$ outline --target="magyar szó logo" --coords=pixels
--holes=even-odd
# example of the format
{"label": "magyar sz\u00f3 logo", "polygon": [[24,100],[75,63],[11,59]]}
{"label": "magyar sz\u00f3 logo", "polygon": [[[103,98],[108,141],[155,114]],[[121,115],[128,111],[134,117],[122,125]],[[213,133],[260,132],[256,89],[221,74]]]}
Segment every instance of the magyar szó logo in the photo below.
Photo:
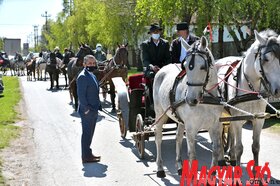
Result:
{"label": "magyar sz\u00f3 logo", "polygon": [[206,185],[233,186],[239,185],[240,186],[244,185],[249,186],[254,186],[262,184],[264,186],[268,185],[270,183],[271,173],[269,166],[268,168],[269,163],[267,161],[264,166],[255,166],[254,160],[249,161],[246,168],[246,174],[250,177],[244,184],[241,179],[243,174],[245,174],[240,166],[213,166],[208,171],[207,166],[202,166],[199,175],[198,172],[198,161],[196,160],[192,161],[191,167],[189,167],[189,163],[186,159],[183,164],[183,168],[182,175],[180,183],[180,186],[202,186]]}

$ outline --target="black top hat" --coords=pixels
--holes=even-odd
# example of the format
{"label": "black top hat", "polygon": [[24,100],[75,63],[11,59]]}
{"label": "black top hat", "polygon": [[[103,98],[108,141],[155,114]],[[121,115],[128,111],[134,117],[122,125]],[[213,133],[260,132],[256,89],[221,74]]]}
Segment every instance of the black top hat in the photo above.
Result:
{"label": "black top hat", "polygon": [[176,25],[177,29],[177,31],[182,30],[188,30],[189,29],[189,25],[185,22],[180,22],[182,23],[179,23]]}
{"label": "black top hat", "polygon": [[161,28],[160,27],[157,23],[153,23],[155,24],[151,24],[148,34],[149,34],[157,30],[160,31],[163,29]]}

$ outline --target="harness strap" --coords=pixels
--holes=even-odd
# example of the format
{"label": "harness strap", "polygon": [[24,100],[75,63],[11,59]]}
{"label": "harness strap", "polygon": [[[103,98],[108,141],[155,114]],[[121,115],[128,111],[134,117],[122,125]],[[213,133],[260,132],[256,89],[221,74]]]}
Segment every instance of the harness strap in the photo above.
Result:
{"label": "harness strap", "polygon": [[181,119],[176,110],[176,108],[183,104],[185,101],[186,100],[182,100],[178,102],[175,102],[175,99],[176,89],[179,83],[183,78],[186,74],[186,70],[185,69],[181,71],[180,72],[175,79],[174,83],[171,90],[170,89],[169,95],[172,113],[173,115],[174,113],[175,117],[178,121],[183,123],[182,119]]}

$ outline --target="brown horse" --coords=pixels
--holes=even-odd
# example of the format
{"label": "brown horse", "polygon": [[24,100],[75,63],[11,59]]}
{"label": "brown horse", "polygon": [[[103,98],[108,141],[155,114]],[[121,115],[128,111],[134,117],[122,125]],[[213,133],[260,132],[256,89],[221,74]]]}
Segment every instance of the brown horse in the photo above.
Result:
{"label": "brown horse", "polygon": [[59,89],[59,77],[60,69],[59,69],[62,63],[62,61],[58,58],[56,57],[54,52],[51,52],[48,59],[46,66],[46,72],[48,72],[50,77],[50,84],[51,82],[50,90],[52,90],[54,86],[54,81],[56,81],[56,89]]}
{"label": "brown horse", "polygon": [[126,81],[128,73],[127,65],[128,63],[128,55],[127,44],[125,45],[119,45],[113,58],[109,60],[107,64],[104,69],[105,70],[99,70],[97,74],[96,75],[99,81],[100,85],[100,86],[103,90],[107,90],[107,85],[109,85],[109,89],[108,93],[110,94],[113,112],[116,108],[115,99],[116,95],[115,94],[115,87],[112,81],[112,78],[117,77],[122,77],[123,80]]}
{"label": "brown horse", "polygon": [[90,54],[93,55],[93,53],[92,49],[88,46],[84,44],[81,44],[78,52],[76,55],[76,57],[71,58],[70,61],[67,66],[67,73],[69,81],[69,91],[70,95],[71,103],[73,103],[73,97],[74,99],[74,107],[75,111],[77,111],[78,105],[78,99],[77,90],[76,79],[78,75],[83,68],[83,60],[85,56]]}
{"label": "brown horse", "polygon": [[24,62],[26,66],[27,74],[27,81],[32,81],[32,76],[33,74],[33,78],[36,82],[35,73],[36,63],[36,59],[33,52],[29,52]]}

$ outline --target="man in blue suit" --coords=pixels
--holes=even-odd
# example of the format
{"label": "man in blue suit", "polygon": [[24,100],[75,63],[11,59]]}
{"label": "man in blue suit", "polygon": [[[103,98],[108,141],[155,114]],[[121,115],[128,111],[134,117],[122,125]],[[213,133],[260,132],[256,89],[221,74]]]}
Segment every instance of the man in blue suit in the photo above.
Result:
{"label": "man in blue suit", "polygon": [[99,94],[99,84],[96,76],[92,73],[96,67],[96,58],[92,55],[88,55],[84,57],[84,68],[78,76],[77,81],[77,92],[79,100],[79,106],[78,111],[81,117],[82,125],[82,135],[81,139],[82,157],[82,163],[96,162],[100,162],[100,156],[94,156],[92,153],[92,149],[90,148],[95,128],[98,116],[98,110],[100,105]]}

